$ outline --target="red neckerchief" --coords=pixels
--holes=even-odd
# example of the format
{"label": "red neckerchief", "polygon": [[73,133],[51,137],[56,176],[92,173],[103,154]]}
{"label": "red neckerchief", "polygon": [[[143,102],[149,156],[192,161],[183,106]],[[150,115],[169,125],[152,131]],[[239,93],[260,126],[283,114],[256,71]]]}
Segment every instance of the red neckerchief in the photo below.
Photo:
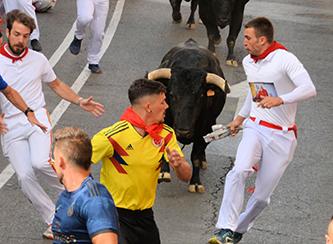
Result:
{"label": "red neckerchief", "polygon": [[276,41],[273,41],[273,42],[263,53],[258,56],[251,55],[251,57],[254,61],[255,63],[265,58],[272,52],[278,49],[282,49],[287,50],[287,48],[283,46],[283,45]]}
{"label": "red neckerchief", "polygon": [[12,54],[7,50],[8,46],[7,42],[6,44],[2,45],[0,48],[0,54],[12,60],[12,63],[14,63],[19,60],[22,61],[22,59],[26,56],[28,52],[28,48],[25,49],[21,55],[17,56],[16,56]]}
{"label": "red neckerchief", "polygon": [[128,107],[123,114],[120,119],[121,120],[125,120],[137,127],[144,130],[146,132],[155,140],[161,140],[162,138],[159,134],[162,130],[163,129],[163,125],[162,123],[158,124],[154,124],[150,125],[147,126],[140,116],[130,107]]}

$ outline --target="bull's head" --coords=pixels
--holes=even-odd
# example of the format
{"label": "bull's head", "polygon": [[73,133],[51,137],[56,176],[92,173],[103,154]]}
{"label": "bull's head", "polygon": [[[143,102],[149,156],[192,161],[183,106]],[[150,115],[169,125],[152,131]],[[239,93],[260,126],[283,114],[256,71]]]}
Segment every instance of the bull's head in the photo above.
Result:
{"label": "bull's head", "polygon": [[186,143],[192,142],[196,124],[197,122],[203,107],[206,103],[207,96],[208,84],[213,84],[221,88],[226,94],[230,91],[227,82],[221,77],[212,73],[208,73],[201,69],[194,68],[190,69],[180,68],[162,68],[148,73],[148,79],[156,80],[161,79],[168,79],[167,88],[168,92],[167,96],[169,105],[169,113],[172,117],[173,124],[171,125],[174,129],[178,138],[181,142]]}
{"label": "bull's head", "polygon": [[231,17],[234,7],[235,0],[213,0],[213,6],[216,18],[217,24],[222,29],[231,23]]}

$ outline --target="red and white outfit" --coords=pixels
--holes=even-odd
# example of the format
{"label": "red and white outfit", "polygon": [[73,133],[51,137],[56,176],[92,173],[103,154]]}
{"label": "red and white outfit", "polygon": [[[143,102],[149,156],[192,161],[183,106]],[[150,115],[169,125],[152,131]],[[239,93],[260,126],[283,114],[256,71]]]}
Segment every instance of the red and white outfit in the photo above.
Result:
{"label": "red and white outfit", "polygon": [[6,12],[7,13],[15,9],[18,9],[24,12],[34,19],[35,25],[36,23],[36,27],[32,33],[31,32],[30,39],[32,40],[36,39],[39,40],[40,34],[36,15],[35,10],[35,8],[32,3],[32,0],[3,0],[4,7]]}
{"label": "red and white outfit", "polygon": [[63,186],[60,184],[56,174],[49,163],[51,148],[51,126],[47,110],[45,108],[45,102],[44,95],[42,91],[42,82],[51,82],[55,80],[56,76],[46,57],[42,54],[27,48],[19,58],[13,56],[6,50],[8,43],[0,48],[0,74],[8,83],[12,87],[18,91],[29,107],[35,111],[36,118],[43,124],[48,127],[48,132],[44,133],[39,127],[31,124],[23,113],[15,107],[5,98],[3,94],[0,94],[0,103],[2,111],[5,115],[5,121],[9,131],[1,136],[1,142],[4,155],[8,158],[17,176],[19,184],[23,192],[29,199],[47,224],[51,224],[54,214],[55,207],[52,201],[41,186],[36,177],[35,171],[39,171],[44,180],[43,183],[46,183],[58,192],[63,191]]}
{"label": "red and white outfit", "polygon": [[84,39],[85,35],[86,28],[89,26],[90,27],[91,35],[87,49],[88,56],[87,60],[89,64],[98,64],[101,58],[100,53],[104,37],[104,32],[109,6],[109,0],[76,0],[77,6],[77,13],[76,26],[75,37],[80,40]]}
{"label": "red and white outfit", "polygon": [[[297,102],[304,100],[316,95],[316,90],[308,73],[298,59],[291,53],[282,49],[278,49],[271,52],[263,59],[254,61],[249,54],[243,60],[243,66],[249,83],[253,82],[265,84],[273,90],[273,92],[283,100],[284,104],[268,109],[258,107],[256,102],[254,102],[250,90],[239,115],[246,118],[243,125],[243,136],[238,148],[234,167],[227,175],[224,190],[223,198],[216,227],[219,229],[229,229],[241,233],[247,232],[253,224],[254,220],[270,202],[270,198],[272,194],[283,174],[293,157],[297,143],[295,127],[295,119],[297,107]],[[253,166],[259,162],[259,170],[257,173],[255,184],[255,189],[248,202],[245,211],[241,213],[243,207],[245,183],[247,178],[253,173]]]}

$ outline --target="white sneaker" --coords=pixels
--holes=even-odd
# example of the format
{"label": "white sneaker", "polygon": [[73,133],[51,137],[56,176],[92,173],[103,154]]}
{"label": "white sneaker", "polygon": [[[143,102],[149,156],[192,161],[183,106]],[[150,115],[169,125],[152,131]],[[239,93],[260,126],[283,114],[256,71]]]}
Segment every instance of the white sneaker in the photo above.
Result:
{"label": "white sneaker", "polygon": [[55,239],[54,238],[52,230],[52,225],[49,225],[49,226],[45,231],[42,236],[43,236],[43,238],[51,240]]}

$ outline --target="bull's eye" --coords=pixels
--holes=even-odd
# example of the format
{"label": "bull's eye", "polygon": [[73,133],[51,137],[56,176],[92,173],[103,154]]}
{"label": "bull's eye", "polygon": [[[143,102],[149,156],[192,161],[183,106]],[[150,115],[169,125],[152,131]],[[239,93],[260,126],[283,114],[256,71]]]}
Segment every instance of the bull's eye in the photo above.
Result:
{"label": "bull's eye", "polygon": [[177,96],[173,93],[171,93],[173,92],[169,93],[170,97],[174,100],[177,100]]}

